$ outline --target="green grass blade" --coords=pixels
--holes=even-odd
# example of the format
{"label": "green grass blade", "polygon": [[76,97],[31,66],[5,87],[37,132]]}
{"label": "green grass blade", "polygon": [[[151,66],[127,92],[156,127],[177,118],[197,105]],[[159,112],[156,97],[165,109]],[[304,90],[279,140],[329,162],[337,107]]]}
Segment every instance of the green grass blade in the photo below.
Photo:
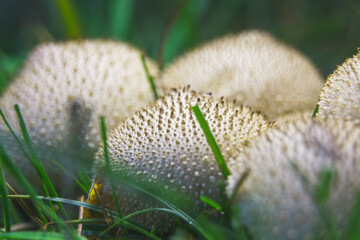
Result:
{"label": "green grass blade", "polygon": [[342,239],[351,240],[356,240],[360,239],[360,192],[356,195],[355,199],[354,204],[352,208],[350,216],[350,220],[346,231],[345,232],[345,237]]}
{"label": "green grass blade", "polygon": [[[19,231],[21,232],[1,233],[0,235],[0,239],[19,239],[38,240],[62,240],[67,239],[70,237],[68,235],[54,232],[50,232],[32,231]],[[86,240],[86,238],[78,235],[78,239],[85,240]]]}
{"label": "green grass blade", "polygon": [[[36,172],[37,171],[42,182],[46,187],[44,187],[45,191],[49,190],[52,196],[57,197],[58,197],[58,195],[53,185],[42,164],[36,153],[36,152],[33,146],[25,123],[20,110],[19,106],[16,104],[14,107],[16,112],[18,116],[20,126],[23,136],[26,145],[29,151],[32,162],[35,167]],[[66,216],[66,212],[62,205],[60,203],[59,207],[63,214]],[[50,196],[48,193],[46,194]],[[51,207],[53,208],[52,204]]]}
{"label": "green grass blade", "polygon": [[330,190],[334,172],[333,169],[326,168],[321,171],[319,176],[319,180],[315,187],[311,186],[309,179],[305,175],[298,166],[293,161],[289,160],[290,165],[298,176],[302,183],[306,192],[307,192],[316,206],[317,211],[323,223],[327,230],[327,239],[331,239],[335,240],[339,239],[339,233],[334,220],[333,214],[331,210],[326,203],[329,198],[330,194]]}
{"label": "green grass blade", "polygon": [[[36,193],[24,176],[21,171],[17,167],[6,152],[5,149],[1,143],[0,144],[0,161],[2,162],[2,166],[3,166],[8,169],[8,170],[15,178],[19,183],[30,195],[31,196],[36,200]],[[47,223],[47,219],[46,218],[41,211],[39,207],[35,205],[36,210],[40,218],[43,223]]]}
{"label": "green grass blade", "polygon": [[101,116],[100,119],[100,124],[101,132],[103,143],[105,163],[106,165],[107,176],[109,176],[110,185],[111,185],[112,192],[117,209],[120,217],[122,218],[122,214],[117,197],[116,190],[114,185],[112,171],[108,152],[107,139],[106,129],[105,120],[103,116]]}
{"label": "green grass blade", "polygon": [[222,206],[218,203],[212,199],[209,198],[204,196],[200,196],[201,201],[202,201],[212,207],[221,212],[222,210]]}
{"label": "green grass blade", "polygon": [[12,135],[18,144],[23,153],[26,157],[27,158],[31,161],[30,155],[28,153],[25,149],[25,147],[22,143],[18,136],[17,136],[7,120],[3,112],[2,111],[1,107],[0,109],[0,114],[4,122]]}
{"label": "green grass blade", "polygon": [[226,179],[230,174],[230,172],[223,157],[215,139],[203,115],[198,105],[196,105],[192,107],[192,109],[204,133],[209,144],[215,157],[218,164],[222,172],[222,173]]}
{"label": "green grass blade", "polygon": [[154,96],[154,98],[156,101],[159,97],[157,92],[156,87],[154,80],[154,79],[149,72],[146,62],[145,56],[142,52],[141,57],[141,59],[143,66],[144,69],[148,80],[151,86],[152,91]]}
{"label": "green grass blade", "polygon": [[11,224],[10,207],[10,203],[8,197],[8,193],[6,184],[3,172],[3,168],[1,162],[0,160],[0,193],[2,196],[2,210],[4,221],[4,225],[6,233],[11,231]]}
{"label": "green grass blade", "polygon": [[[134,224],[128,222],[125,220],[135,215],[140,214],[144,212],[155,211],[159,211],[168,212],[180,216],[177,212],[169,209],[163,208],[155,208],[153,209],[147,209],[135,212],[125,217],[120,217],[117,212],[106,209],[108,213],[116,219],[118,223],[122,223],[124,227],[135,230],[153,239],[160,239],[146,230]],[[102,213],[102,209],[101,207],[84,202],[69,199],[61,198],[48,197],[42,196],[37,196],[38,199],[56,202],[59,203],[69,204],[75,206],[87,208],[97,212]],[[75,220],[67,221],[67,223],[75,224],[82,223],[91,222],[94,220],[86,219],[82,219],[80,220]],[[32,197],[29,195],[9,195],[8,198],[23,198],[28,199]],[[106,221],[103,219],[97,219],[102,221],[100,222],[104,223]]]}
{"label": "green grass blade", "polygon": [[110,36],[113,36],[118,37],[123,40],[128,40],[131,25],[132,11],[134,3],[134,1],[132,0],[112,0],[109,4],[110,9],[109,10],[110,15],[109,19],[110,31]]}
{"label": "green grass blade", "polygon": [[180,217],[188,223],[192,225],[205,239],[211,240],[215,239],[208,232],[203,229],[198,222],[173,204],[166,200],[153,194],[153,193],[146,190],[134,184],[127,182],[126,184],[137,190],[146,194],[157,200],[175,212],[176,212],[176,215]]}
{"label": "green grass blade", "polygon": [[65,26],[67,37],[72,38],[78,38],[82,36],[80,25],[79,20],[78,22],[77,14],[75,8],[75,6],[72,0],[56,0],[55,3],[61,15],[63,22]]}
{"label": "green grass blade", "polygon": [[71,235],[73,239],[77,239],[80,237],[59,218],[47,205],[42,202],[29,182],[7,153],[0,141],[0,160],[2,164],[7,170],[11,174],[12,174],[18,182],[29,194],[30,199],[34,202],[35,208],[40,218],[44,224],[48,222],[44,214],[44,213],[52,219],[57,223]]}
{"label": "green grass blade", "polygon": [[[312,114],[312,118],[315,118],[317,113],[318,113],[319,108],[319,104],[320,103],[317,103]],[[318,99],[318,102],[321,100],[319,99]]]}
{"label": "green grass blade", "polygon": [[53,160],[53,163],[58,166],[61,171],[62,171],[72,179],[76,182],[76,184],[85,192],[83,193],[88,193],[89,189],[90,188],[86,188],[88,187],[82,183],[79,179],[66,169],[62,166],[57,161]]}
{"label": "green grass blade", "polygon": [[[109,178],[110,183],[112,192],[117,210],[120,217],[121,218],[123,217],[119,203],[117,197],[117,195],[113,179],[112,169],[111,168],[109,156],[108,151],[107,140],[106,127],[105,123],[105,119],[102,115],[100,118],[100,122],[101,134],[103,142],[104,154],[107,175]],[[127,230],[125,226],[124,228],[125,234],[127,234]]]}

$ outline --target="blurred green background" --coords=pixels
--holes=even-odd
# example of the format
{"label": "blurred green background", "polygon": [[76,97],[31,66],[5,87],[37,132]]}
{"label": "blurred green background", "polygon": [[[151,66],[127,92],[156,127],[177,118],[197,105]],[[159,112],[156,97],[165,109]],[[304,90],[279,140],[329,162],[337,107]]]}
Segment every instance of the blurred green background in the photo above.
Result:
{"label": "blurred green background", "polygon": [[295,47],[311,58],[326,77],[331,72],[348,57],[352,57],[360,46],[360,1],[356,0],[203,0],[24,0],[0,0],[0,92],[6,86],[22,64],[27,54],[36,44],[46,41],[56,41],[77,38],[108,38],[119,39],[135,45],[151,57],[166,65],[178,56],[200,44],[228,33],[234,33],[253,28],[267,30],[283,41]]}

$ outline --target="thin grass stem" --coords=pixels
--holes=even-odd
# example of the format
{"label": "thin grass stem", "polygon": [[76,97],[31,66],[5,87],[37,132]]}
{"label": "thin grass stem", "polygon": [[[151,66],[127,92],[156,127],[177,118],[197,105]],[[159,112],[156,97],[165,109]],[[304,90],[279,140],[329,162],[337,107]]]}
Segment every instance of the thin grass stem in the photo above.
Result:
{"label": "thin grass stem", "polygon": [[8,193],[3,172],[3,168],[0,160],[0,193],[2,196],[2,204],[3,202],[2,208],[2,212],[3,214],[5,231],[7,232],[11,232],[11,222],[10,207],[10,203],[8,197]]}
{"label": "thin grass stem", "polygon": [[203,131],[210,146],[217,162],[226,180],[230,173],[230,172],[228,168],[216,141],[206,121],[204,116],[201,111],[198,105],[196,105],[192,107],[192,109]]}
{"label": "thin grass stem", "polygon": [[156,100],[159,98],[156,88],[156,86],[154,80],[154,79],[151,75],[149,71],[147,66],[145,56],[143,52],[141,55],[141,58],[144,70],[145,70],[146,75],[151,87],[155,101]]}

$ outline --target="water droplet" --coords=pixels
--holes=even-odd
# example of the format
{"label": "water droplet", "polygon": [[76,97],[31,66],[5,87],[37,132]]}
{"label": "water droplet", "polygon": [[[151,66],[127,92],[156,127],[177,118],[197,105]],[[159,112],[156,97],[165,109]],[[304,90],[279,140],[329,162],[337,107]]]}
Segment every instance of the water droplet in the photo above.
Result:
{"label": "water droplet", "polygon": [[216,178],[214,176],[210,176],[209,179],[211,182],[215,182]]}
{"label": "water droplet", "polygon": [[199,171],[195,171],[194,174],[196,176],[200,176],[200,175]]}

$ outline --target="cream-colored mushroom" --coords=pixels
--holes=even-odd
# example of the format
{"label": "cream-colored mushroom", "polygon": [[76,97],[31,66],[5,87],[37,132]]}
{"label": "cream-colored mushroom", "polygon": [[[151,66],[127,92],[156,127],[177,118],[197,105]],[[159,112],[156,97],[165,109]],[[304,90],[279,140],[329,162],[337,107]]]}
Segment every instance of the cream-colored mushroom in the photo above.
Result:
{"label": "cream-colored mushroom", "polygon": [[[181,192],[180,196],[186,196],[191,202],[192,211],[197,213],[206,206],[198,198],[202,195],[218,200],[218,183],[223,177],[209,145],[191,108],[194,105],[198,104],[203,113],[226,160],[229,165],[234,164],[234,160],[242,150],[245,144],[254,137],[268,129],[271,123],[267,122],[260,113],[252,112],[249,107],[236,106],[221,99],[217,99],[205,94],[199,94],[184,88],[172,92],[152,105],[148,106],[123,122],[111,133],[108,139],[108,149],[113,171],[118,173],[122,176],[136,176],[136,181],[160,184],[160,189]],[[124,215],[146,208],[161,206],[156,200],[139,194],[117,183],[117,195]],[[167,213],[153,212],[136,216],[132,219],[149,227],[153,225],[157,227],[161,226],[166,230],[173,222]],[[109,183],[104,180],[94,184],[100,188],[100,196],[112,209],[116,209]],[[96,172],[104,166],[103,149],[99,150],[95,164]],[[99,203],[93,191],[89,198],[90,203]],[[173,195],[172,200],[176,199],[179,195]]]}
{"label": "cream-colored mushroom", "polygon": [[[228,179],[227,191],[229,195],[233,194],[235,185],[247,168],[251,172],[236,194],[235,204],[241,207],[236,216],[250,232],[255,239],[323,239],[327,230],[316,206],[313,194],[320,182],[320,173],[326,170],[333,169],[330,193],[326,205],[333,215],[337,230],[343,231],[350,218],[351,208],[360,189],[360,130],[352,123],[341,120],[323,119],[314,120],[310,119],[289,122],[269,131],[250,143],[240,156],[236,159],[236,163],[230,169],[232,174]],[[305,177],[306,181],[302,180],[301,174]]]}
{"label": "cream-colored mushroom", "polygon": [[213,41],[186,54],[167,67],[159,80],[159,86],[167,93],[171,88],[190,84],[194,90],[204,92],[211,92],[218,97],[223,96],[229,99],[235,99],[241,104],[247,105],[264,113],[272,120],[281,115],[295,111],[313,110],[317,102],[323,84],[323,80],[318,71],[306,57],[291,47],[280,42],[267,33],[253,30],[234,35],[229,35]]}
{"label": "cream-colored mushroom", "polygon": [[342,118],[360,123],[360,51],[358,54],[348,59],[329,76],[321,92],[320,97],[319,108],[317,116],[321,117]]}
{"label": "cream-colored mushroom", "polygon": [[[61,170],[50,162],[53,158],[69,169],[73,169],[73,164],[90,165],[91,150],[96,149],[100,140],[99,115],[106,116],[108,129],[114,128],[120,120],[131,114],[153,100],[152,92],[145,74],[140,57],[140,51],[130,45],[115,41],[101,40],[83,40],[57,43],[48,43],[40,45],[30,54],[23,68],[1,97],[0,106],[14,129],[20,134],[17,117],[13,108],[13,104],[19,104],[23,116],[27,125],[30,136],[52,180],[59,183],[64,176]],[[35,174],[8,132],[6,125],[0,121],[1,142],[5,145],[20,168],[32,180],[36,179]],[[158,76],[158,68],[152,61],[148,60],[148,65],[151,75]],[[80,163],[79,155],[85,153],[90,156]],[[76,156],[69,157],[68,154]]]}
{"label": "cream-colored mushroom", "polygon": [[286,124],[286,123],[295,121],[301,119],[311,119],[313,112],[314,111],[296,111],[298,112],[294,112],[287,114],[286,114],[279,116],[275,119],[275,124],[277,125]]}

